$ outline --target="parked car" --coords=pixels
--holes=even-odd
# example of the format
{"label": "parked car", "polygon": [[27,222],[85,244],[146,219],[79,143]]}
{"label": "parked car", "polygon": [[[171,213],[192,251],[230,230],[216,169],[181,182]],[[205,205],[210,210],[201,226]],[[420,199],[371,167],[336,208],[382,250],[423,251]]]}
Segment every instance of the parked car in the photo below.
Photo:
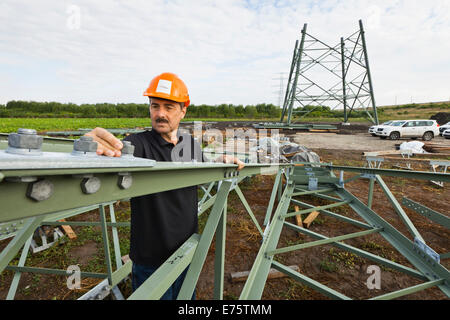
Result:
{"label": "parked car", "polygon": [[375,125],[370,127],[368,131],[372,136],[376,136],[376,133],[377,129],[381,127],[381,126],[385,126],[390,124],[394,121],[392,120],[388,120],[390,121],[387,121],[379,125]]}
{"label": "parked car", "polygon": [[397,123],[404,124],[405,122],[405,120],[394,120],[396,121],[392,121],[390,124],[386,125],[379,125],[376,131],[375,132],[376,136],[378,136],[383,139],[385,139],[388,137],[386,136],[380,135],[387,126],[395,125]]}
{"label": "parked car", "polygon": [[450,129],[448,129],[444,131],[442,135],[444,138],[449,139],[450,139]]}
{"label": "parked car", "polygon": [[435,120],[408,120],[404,121],[394,122],[390,125],[385,127],[380,131],[377,131],[377,134],[381,137],[388,138],[392,140],[397,140],[401,138],[421,138],[425,141],[429,141],[439,134],[439,126]]}
{"label": "parked car", "polygon": [[448,129],[450,129],[450,122],[447,123],[439,127],[439,132],[441,133],[439,133],[442,137],[444,132],[444,131]]}

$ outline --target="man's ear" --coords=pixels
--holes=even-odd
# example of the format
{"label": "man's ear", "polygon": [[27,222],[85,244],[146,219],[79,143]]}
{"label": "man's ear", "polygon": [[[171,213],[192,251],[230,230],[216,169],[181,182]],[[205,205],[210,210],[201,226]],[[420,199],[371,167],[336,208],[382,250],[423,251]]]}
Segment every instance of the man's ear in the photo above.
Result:
{"label": "man's ear", "polygon": [[181,119],[183,119],[185,116],[187,112],[187,107],[183,105],[181,109],[182,115]]}

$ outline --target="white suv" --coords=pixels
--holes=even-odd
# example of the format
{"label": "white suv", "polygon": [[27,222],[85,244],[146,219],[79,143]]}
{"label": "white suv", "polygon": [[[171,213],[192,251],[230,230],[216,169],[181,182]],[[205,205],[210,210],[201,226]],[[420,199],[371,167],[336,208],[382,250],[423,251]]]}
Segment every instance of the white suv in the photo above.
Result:
{"label": "white suv", "polygon": [[387,121],[379,125],[375,125],[370,127],[368,131],[372,136],[376,136],[376,133],[377,129],[381,127],[382,126],[390,125],[393,121],[391,120],[389,121]]}
{"label": "white suv", "polygon": [[404,137],[407,138],[417,138],[421,137],[423,140],[428,141],[432,139],[439,134],[439,128],[437,122],[434,120],[407,120],[405,121],[401,121],[395,122],[379,131],[376,133],[382,138],[386,138],[388,137],[392,140],[397,140]]}
{"label": "white suv", "polygon": [[443,137],[447,139],[450,139],[450,129],[446,129],[442,134]]}
{"label": "white suv", "polygon": [[379,125],[376,130],[375,133],[376,136],[379,136],[385,139],[386,138],[387,138],[386,136],[382,136],[383,131],[386,127],[391,126],[396,126],[396,124],[400,124],[400,125],[404,124],[406,120],[394,120],[396,121],[392,121],[390,124],[386,125]]}

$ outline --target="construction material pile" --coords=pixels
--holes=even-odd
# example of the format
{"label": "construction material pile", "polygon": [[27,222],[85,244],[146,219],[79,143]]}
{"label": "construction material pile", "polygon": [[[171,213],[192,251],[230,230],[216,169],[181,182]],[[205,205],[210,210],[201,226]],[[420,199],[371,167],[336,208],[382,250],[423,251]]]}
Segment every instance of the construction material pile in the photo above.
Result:
{"label": "construction material pile", "polygon": [[286,141],[278,141],[272,138],[263,138],[258,140],[258,145],[249,151],[256,151],[258,158],[258,163],[272,163],[309,162],[313,162],[317,163],[320,162],[320,158],[318,154],[305,147],[292,142]]}

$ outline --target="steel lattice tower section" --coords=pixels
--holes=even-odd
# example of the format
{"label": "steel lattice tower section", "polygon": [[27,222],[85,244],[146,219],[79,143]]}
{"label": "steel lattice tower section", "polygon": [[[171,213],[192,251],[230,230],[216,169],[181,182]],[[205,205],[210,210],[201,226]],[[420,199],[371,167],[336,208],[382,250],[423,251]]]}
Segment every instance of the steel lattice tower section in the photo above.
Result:
{"label": "steel lattice tower section", "polygon": [[[364,28],[361,20],[359,20],[359,30],[346,38],[341,37],[340,42],[333,46],[329,45],[313,36],[307,32],[307,24],[304,24],[301,34],[301,41],[296,40],[280,122],[287,127],[295,127],[292,121],[295,113],[301,113],[300,118],[303,118],[326,104],[331,104],[330,110],[343,109],[343,119],[346,123],[353,110],[362,108],[373,123],[378,124],[378,119],[366,44]],[[299,106],[302,110],[296,110]]]}

